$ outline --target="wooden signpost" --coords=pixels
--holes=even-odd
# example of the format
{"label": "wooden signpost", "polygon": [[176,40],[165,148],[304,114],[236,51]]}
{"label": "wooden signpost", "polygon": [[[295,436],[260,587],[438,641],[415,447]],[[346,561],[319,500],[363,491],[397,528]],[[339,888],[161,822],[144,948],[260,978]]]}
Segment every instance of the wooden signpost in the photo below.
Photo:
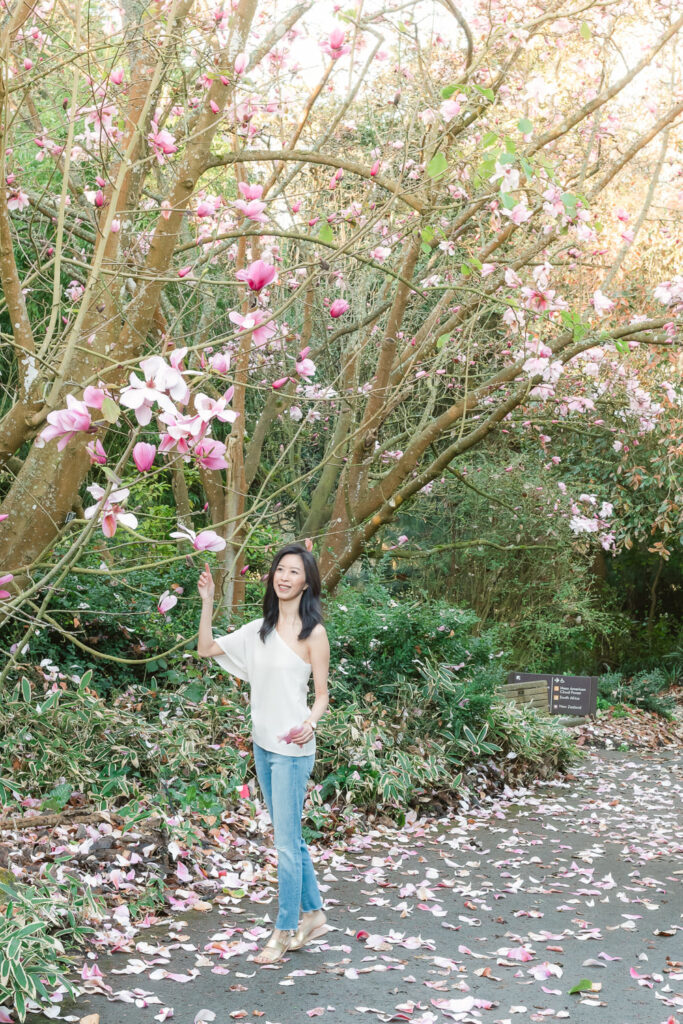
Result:
{"label": "wooden signpost", "polygon": [[515,673],[508,673],[508,683],[502,688],[503,696],[520,703],[530,703],[534,706],[539,707],[539,684],[545,685],[545,708],[551,715],[580,716],[594,716],[597,712],[597,695],[598,677],[535,673]]}

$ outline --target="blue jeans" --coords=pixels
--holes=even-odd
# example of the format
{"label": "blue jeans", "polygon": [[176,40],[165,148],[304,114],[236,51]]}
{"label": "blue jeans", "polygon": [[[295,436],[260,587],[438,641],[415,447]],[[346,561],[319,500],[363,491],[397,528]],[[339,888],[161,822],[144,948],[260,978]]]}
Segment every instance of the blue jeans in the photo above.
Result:
{"label": "blue jeans", "polygon": [[292,930],[298,928],[300,907],[305,913],[321,909],[323,904],[309,852],[301,833],[301,821],[308,780],[313,767],[314,755],[288,756],[266,750],[254,743],[253,748],[257,777],[274,827],[275,845],[278,856],[278,889],[279,909],[275,929]]}

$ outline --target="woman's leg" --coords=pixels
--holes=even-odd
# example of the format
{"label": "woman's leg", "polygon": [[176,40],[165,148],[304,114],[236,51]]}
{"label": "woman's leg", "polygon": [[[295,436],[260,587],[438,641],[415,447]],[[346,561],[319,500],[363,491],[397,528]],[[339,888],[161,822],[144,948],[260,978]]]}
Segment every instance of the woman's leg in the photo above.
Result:
{"label": "woman's leg", "polygon": [[253,750],[257,778],[271,819],[273,818],[272,801],[271,765],[270,758],[272,754],[254,743]]}
{"label": "woman's leg", "polygon": [[315,900],[317,891],[317,907],[321,903],[312,863],[301,834],[301,820],[307,784],[313,764],[313,755],[302,757],[273,754],[271,779],[272,789],[272,814],[278,860],[279,911],[275,927],[282,930],[296,930],[299,922],[299,910],[305,894],[307,903]]}
{"label": "woman's leg", "polygon": [[323,903],[318,885],[314,867],[310,855],[306,842],[302,836],[301,841],[302,881],[301,908],[305,914],[322,908]]}

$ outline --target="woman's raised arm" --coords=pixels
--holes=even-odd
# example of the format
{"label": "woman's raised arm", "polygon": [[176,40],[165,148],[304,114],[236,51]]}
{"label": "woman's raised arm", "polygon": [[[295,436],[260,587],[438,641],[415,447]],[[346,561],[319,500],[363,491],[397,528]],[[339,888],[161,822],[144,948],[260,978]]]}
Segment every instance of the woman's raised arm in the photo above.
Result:
{"label": "woman's raised arm", "polygon": [[201,657],[212,657],[223,654],[223,649],[213,640],[212,623],[213,603],[215,591],[215,586],[208,563],[205,563],[205,567],[198,580],[198,589],[202,602],[202,608],[199,625],[197,653]]}

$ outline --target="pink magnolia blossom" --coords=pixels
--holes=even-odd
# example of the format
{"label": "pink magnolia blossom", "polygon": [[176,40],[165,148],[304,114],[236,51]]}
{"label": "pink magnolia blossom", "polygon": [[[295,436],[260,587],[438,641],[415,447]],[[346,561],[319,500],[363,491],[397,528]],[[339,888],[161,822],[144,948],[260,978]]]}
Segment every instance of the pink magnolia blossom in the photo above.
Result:
{"label": "pink magnolia blossom", "polygon": [[259,200],[253,200],[247,201],[243,199],[234,200],[232,205],[241,212],[246,219],[256,222],[265,223],[267,219],[263,211],[266,209],[266,203]]}
{"label": "pink magnolia blossom", "polygon": [[242,75],[246,69],[248,64],[248,59],[245,53],[241,53],[236,56],[234,63],[234,70],[236,75]]}
{"label": "pink magnolia blossom", "polygon": [[279,390],[289,381],[289,377],[283,377],[273,382],[272,387],[275,390]]}
{"label": "pink magnolia blossom", "polygon": [[86,444],[86,450],[90,458],[91,464],[97,464],[104,465],[107,461],[107,456],[102,444],[98,438]]}
{"label": "pink magnolia blossom", "polygon": [[0,522],[5,520],[5,519],[9,518],[9,514],[0,514]]}
{"label": "pink magnolia blossom", "polygon": [[346,300],[342,299],[335,299],[331,304],[329,308],[329,313],[332,318],[337,318],[345,314],[349,310],[350,306]]}
{"label": "pink magnolia blossom", "polygon": [[101,388],[88,385],[84,390],[83,397],[83,402],[88,406],[100,410],[106,396],[106,392]]}
{"label": "pink magnolia blossom", "polygon": [[79,432],[89,432],[91,425],[91,416],[84,402],[76,399],[71,395],[66,395],[67,409],[57,410],[49,413],[47,417],[48,423],[39,436],[38,446],[42,447],[45,443],[59,437],[58,450],[62,451],[72,438]]}
{"label": "pink magnolia blossom", "polygon": [[615,302],[602,293],[602,291],[598,289],[594,293],[591,301],[596,313],[601,316],[611,311],[615,306]]}
{"label": "pink magnolia blossom", "polygon": [[[9,573],[0,576],[0,585],[10,583],[14,578],[13,574]],[[6,599],[12,597],[11,593],[7,590],[3,588],[4,589],[0,589],[0,599]]]}
{"label": "pink magnolia blossom", "polygon": [[215,353],[210,357],[209,362],[211,369],[218,373],[225,373],[229,372],[230,366],[230,353]]}
{"label": "pink magnolia blossom", "polygon": [[267,310],[253,310],[244,316],[231,310],[228,318],[243,331],[251,331],[254,344],[258,347],[265,345],[272,336],[277,333],[277,327],[271,318],[272,314]]}
{"label": "pink magnolia blossom", "polygon": [[103,535],[110,538],[114,536],[119,523],[133,530],[137,528],[138,522],[137,517],[132,513],[126,512],[122,509],[122,505],[129,496],[129,488],[114,489],[105,499],[105,491],[99,484],[92,484],[87,487],[88,492],[96,499],[96,504],[87,508],[84,513],[86,520],[96,515],[101,515],[101,526]]}
{"label": "pink magnolia blossom", "polygon": [[7,206],[8,210],[21,212],[30,205],[30,201],[28,195],[20,189],[17,189],[10,192],[7,198]]}
{"label": "pink magnolia blossom", "polygon": [[205,437],[194,447],[194,454],[199,464],[204,468],[212,470],[228,469],[228,464],[225,458],[226,446],[222,442],[210,437]]}
{"label": "pink magnolia blossom", "polygon": [[304,378],[312,377],[316,371],[315,363],[309,358],[304,358],[296,361],[296,370],[299,375]]}
{"label": "pink magnolia blossom", "polygon": [[458,93],[455,97],[450,98],[441,103],[439,110],[444,121],[449,122],[460,113],[462,102],[462,94]]}
{"label": "pink magnolia blossom", "polygon": [[132,454],[133,460],[139,472],[143,473],[148,471],[153,464],[156,454],[156,446],[145,442],[139,442],[134,446]]}
{"label": "pink magnolia blossom", "polygon": [[370,170],[370,176],[375,178],[378,173],[380,169],[381,163],[378,158],[373,164]]}
{"label": "pink magnolia blossom", "polygon": [[195,211],[195,215],[199,218],[210,217],[214,216],[216,212],[216,205],[208,199],[204,199],[199,202]]}
{"label": "pink magnolia blossom", "polygon": [[527,207],[525,203],[521,202],[516,204],[513,208],[509,210],[505,207],[502,211],[503,215],[508,216],[513,224],[518,226],[526,222],[532,217],[532,211]]}
{"label": "pink magnolia blossom", "polygon": [[392,251],[390,247],[384,246],[378,246],[369,252],[370,257],[377,262],[382,263],[390,256]]}
{"label": "pink magnolia blossom", "polygon": [[238,182],[238,189],[245,200],[257,200],[261,199],[263,192],[263,186],[259,184],[251,184],[244,182]]}
{"label": "pink magnolia blossom", "polygon": [[246,282],[251,290],[257,292],[275,281],[277,276],[277,271],[274,266],[259,259],[253,262],[246,268],[237,271],[235,276],[239,280]]}
{"label": "pink magnolia blossom", "polygon": [[168,413],[176,413],[173,403],[163,391],[149,383],[138,378],[135,373],[131,372],[129,385],[121,391],[119,400],[121,405],[134,411],[138,424],[143,426],[148,425],[151,419],[153,406],[157,404]]}
{"label": "pink magnolia blossom", "polygon": [[159,130],[156,123],[152,121],[152,131],[148,134],[148,139],[160,164],[165,163],[165,157],[178,151],[174,136],[170,132],[165,129]]}
{"label": "pink magnolia blossom", "polygon": [[217,552],[223,550],[226,546],[226,541],[222,538],[213,530],[206,530],[198,533],[179,523],[178,529],[169,535],[174,538],[190,540],[195,550],[202,551],[212,551]]}
{"label": "pink magnolia blossom", "polygon": [[295,422],[300,422],[303,417],[303,412],[299,405],[291,405],[288,411],[290,418]]}
{"label": "pink magnolia blossom", "polygon": [[157,611],[161,614],[165,615],[176,605],[178,600],[177,596],[170,594],[169,590],[166,590],[159,598],[157,606]]}
{"label": "pink magnolia blossom", "polygon": [[84,286],[79,282],[73,279],[65,290],[66,294],[73,302],[77,302],[81,297],[85,290]]}
{"label": "pink magnolia blossom", "polygon": [[110,80],[113,84],[117,85],[121,85],[123,81],[124,77],[124,72],[122,68],[116,68],[110,75]]}
{"label": "pink magnolia blossom", "polygon": [[183,278],[191,274],[192,270],[193,269],[191,265],[185,265],[177,271],[178,277],[182,279]]}
{"label": "pink magnolia blossom", "polygon": [[335,27],[330,33],[329,37],[321,44],[321,47],[334,61],[350,51],[350,45],[345,43],[345,31],[340,27]]}
{"label": "pink magnolia blossom", "polygon": [[173,351],[170,355],[171,365],[169,366],[162,357],[157,355],[148,357],[140,362],[140,367],[144,373],[147,381],[153,382],[154,387],[169,394],[172,400],[181,404],[186,404],[190,396],[189,389],[185,381],[179,365],[187,351],[187,347]]}
{"label": "pink magnolia blossom", "polygon": [[230,387],[221,398],[215,400],[208,396],[202,393],[198,393],[194,399],[195,408],[199,417],[206,423],[215,418],[221,422],[234,423],[239,414],[232,409],[228,409],[227,406],[232,399],[234,394],[234,388]]}

